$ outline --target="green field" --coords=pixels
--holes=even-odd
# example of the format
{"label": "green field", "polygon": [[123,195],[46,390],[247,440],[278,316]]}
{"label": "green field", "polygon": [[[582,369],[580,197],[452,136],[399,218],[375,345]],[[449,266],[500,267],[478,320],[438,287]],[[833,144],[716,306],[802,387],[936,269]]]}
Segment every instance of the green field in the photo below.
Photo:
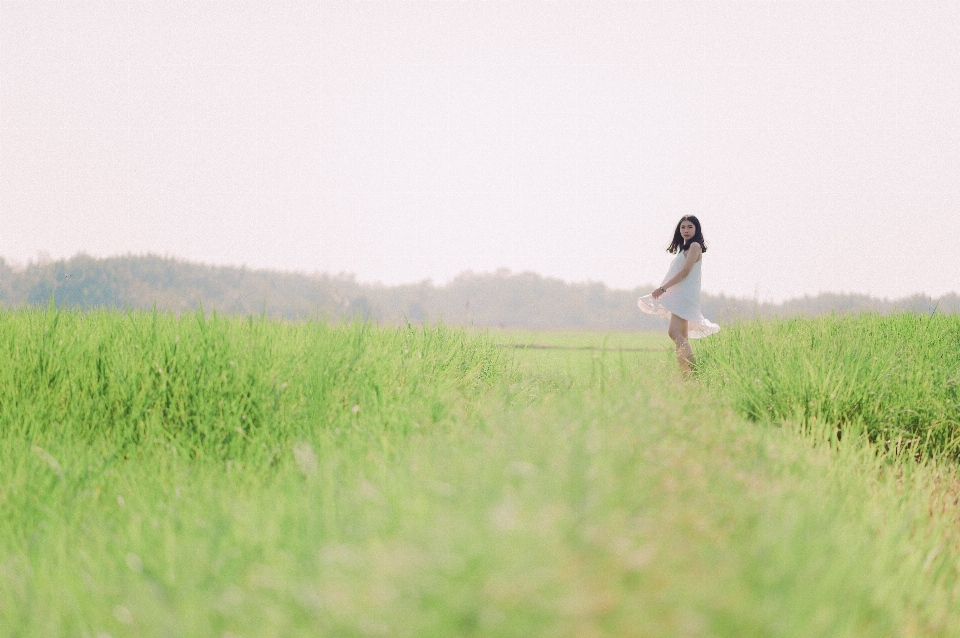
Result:
{"label": "green field", "polygon": [[701,362],[695,379],[681,379],[667,339],[660,334],[515,331],[281,323],[255,319],[132,313],[21,310],[0,313],[0,637],[529,636],[960,636],[960,480],[956,466],[960,320],[952,317],[869,317],[741,324],[695,344]]}

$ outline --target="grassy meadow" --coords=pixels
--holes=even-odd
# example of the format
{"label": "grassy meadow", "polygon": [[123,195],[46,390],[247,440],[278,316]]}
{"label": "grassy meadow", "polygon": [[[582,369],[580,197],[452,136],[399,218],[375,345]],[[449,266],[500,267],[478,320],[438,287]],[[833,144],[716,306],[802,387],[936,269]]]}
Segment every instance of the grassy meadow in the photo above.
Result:
{"label": "grassy meadow", "polygon": [[517,636],[777,636],[960,636],[960,479],[955,461],[960,320],[950,317],[859,317],[740,324],[695,344],[700,361],[696,379],[682,379],[664,335],[335,325],[136,312],[68,312],[49,309],[0,312],[0,637]]}
{"label": "grassy meadow", "polygon": [[794,421],[805,426],[834,428],[837,435],[862,433],[889,446],[911,449],[915,454],[960,460],[960,320],[954,315],[901,314],[890,316],[829,317],[741,323],[708,341],[699,349],[703,371],[701,378],[729,399],[737,411],[752,420]]}

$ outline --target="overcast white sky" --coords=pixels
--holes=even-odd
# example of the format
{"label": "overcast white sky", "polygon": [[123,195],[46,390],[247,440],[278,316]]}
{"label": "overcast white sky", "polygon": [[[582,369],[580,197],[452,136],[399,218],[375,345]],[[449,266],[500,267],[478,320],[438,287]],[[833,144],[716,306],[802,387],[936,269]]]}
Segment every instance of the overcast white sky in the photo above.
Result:
{"label": "overcast white sky", "polygon": [[595,280],[621,289],[660,280],[671,257],[663,251],[680,214],[699,215],[710,246],[704,262],[704,290],[776,300],[819,291],[865,292],[889,297],[960,290],[960,2],[531,2],[468,1],[258,2],[14,2],[0,1],[0,256],[21,263],[40,255],[159,253],[211,263],[355,274],[363,282],[445,281],[462,271],[527,270],[572,281]]}

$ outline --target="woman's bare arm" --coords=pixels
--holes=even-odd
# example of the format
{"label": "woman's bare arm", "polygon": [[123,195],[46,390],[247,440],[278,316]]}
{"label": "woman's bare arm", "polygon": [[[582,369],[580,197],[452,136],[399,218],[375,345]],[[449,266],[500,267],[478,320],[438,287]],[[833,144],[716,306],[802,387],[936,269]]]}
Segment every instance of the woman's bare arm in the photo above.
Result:
{"label": "woman's bare arm", "polygon": [[680,271],[672,277],[659,288],[653,292],[652,296],[656,299],[660,297],[663,293],[663,289],[668,289],[683,281],[689,274],[694,266],[700,258],[702,254],[702,248],[700,244],[695,242],[691,244],[687,250],[684,263]]}

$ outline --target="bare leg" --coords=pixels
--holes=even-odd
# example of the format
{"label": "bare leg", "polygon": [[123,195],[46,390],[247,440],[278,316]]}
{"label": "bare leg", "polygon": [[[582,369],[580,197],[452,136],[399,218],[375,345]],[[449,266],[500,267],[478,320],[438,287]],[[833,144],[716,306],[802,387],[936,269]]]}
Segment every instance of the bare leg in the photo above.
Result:
{"label": "bare leg", "polygon": [[693,352],[688,340],[688,321],[672,314],[671,315],[668,331],[669,335],[676,345],[677,360],[681,370],[686,374],[690,374],[695,363]]}

